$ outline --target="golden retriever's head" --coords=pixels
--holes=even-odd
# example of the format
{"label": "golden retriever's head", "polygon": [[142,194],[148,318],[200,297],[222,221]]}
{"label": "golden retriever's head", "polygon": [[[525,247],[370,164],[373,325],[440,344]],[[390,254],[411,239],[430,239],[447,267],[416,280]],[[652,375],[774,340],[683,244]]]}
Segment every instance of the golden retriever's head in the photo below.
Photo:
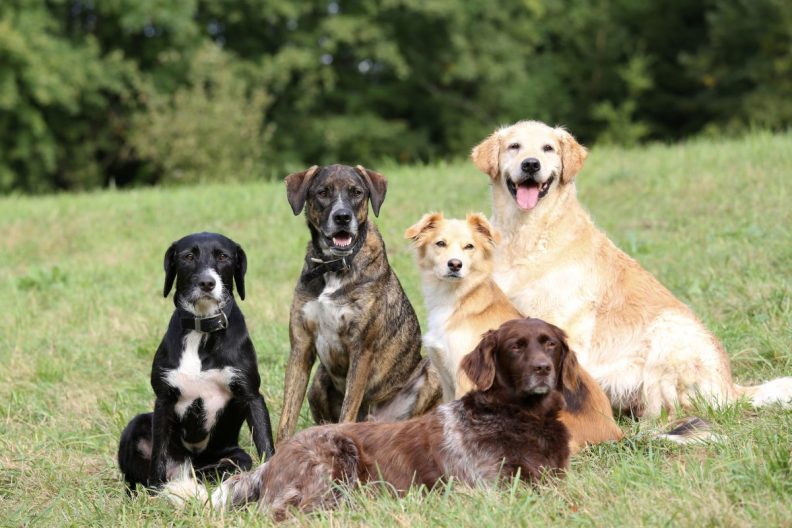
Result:
{"label": "golden retriever's head", "polygon": [[471,156],[474,163],[479,169],[491,176],[494,185],[500,185],[511,195],[520,210],[529,211],[535,208],[554,186],[566,185],[572,182],[587,156],[587,150],[580,145],[570,133],[559,127],[554,128],[537,121],[521,121],[516,124],[498,129],[473,149]]}
{"label": "golden retriever's head", "polygon": [[415,224],[406,230],[404,237],[412,240],[416,249],[418,265],[422,272],[430,274],[441,281],[456,282],[461,281],[473,274],[490,275],[492,270],[492,253],[500,237],[481,213],[469,214],[465,220],[445,219],[442,213],[430,213],[425,215]]}

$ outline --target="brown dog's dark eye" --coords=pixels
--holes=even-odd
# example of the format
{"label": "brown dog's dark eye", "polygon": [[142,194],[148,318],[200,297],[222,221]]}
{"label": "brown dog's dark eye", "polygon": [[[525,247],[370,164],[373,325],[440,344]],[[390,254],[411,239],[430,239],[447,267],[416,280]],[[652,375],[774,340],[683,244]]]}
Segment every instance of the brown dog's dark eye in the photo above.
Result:
{"label": "brown dog's dark eye", "polygon": [[473,244],[466,244],[463,249],[466,250],[473,250],[474,248]]}
{"label": "brown dog's dark eye", "polygon": [[363,195],[363,191],[361,189],[357,188],[352,188],[350,192],[353,197],[358,198],[362,196]]}
{"label": "brown dog's dark eye", "polygon": [[317,196],[318,196],[321,198],[326,198],[329,196],[329,192],[327,188],[322,188],[317,192]]}
{"label": "brown dog's dark eye", "polygon": [[554,149],[552,145],[547,144],[543,146],[543,151],[546,152],[550,152],[554,151]]}
{"label": "brown dog's dark eye", "polygon": [[517,150],[520,148],[520,144],[518,143],[511,143],[508,147],[508,149]]}
{"label": "brown dog's dark eye", "polygon": [[446,242],[442,240],[438,241],[434,244],[438,247],[446,247]]}

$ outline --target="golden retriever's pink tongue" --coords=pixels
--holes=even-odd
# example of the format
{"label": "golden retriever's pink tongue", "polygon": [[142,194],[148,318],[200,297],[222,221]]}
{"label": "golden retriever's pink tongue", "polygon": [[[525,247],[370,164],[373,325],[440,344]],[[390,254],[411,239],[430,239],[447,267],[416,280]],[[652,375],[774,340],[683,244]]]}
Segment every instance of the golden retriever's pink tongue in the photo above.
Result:
{"label": "golden retriever's pink tongue", "polygon": [[521,186],[523,185],[517,187],[516,194],[516,200],[520,208],[525,210],[529,210],[535,207],[539,198],[539,190],[538,186]]}

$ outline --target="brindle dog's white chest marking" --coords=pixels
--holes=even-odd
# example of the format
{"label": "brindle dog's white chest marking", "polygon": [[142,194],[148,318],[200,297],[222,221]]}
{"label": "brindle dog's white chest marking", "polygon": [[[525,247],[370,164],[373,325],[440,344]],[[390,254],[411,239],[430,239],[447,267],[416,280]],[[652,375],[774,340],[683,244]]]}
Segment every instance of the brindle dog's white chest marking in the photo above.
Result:
{"label": "brindle dog's white chest marking", "polygon": [[[219,412],[224,408],[232,396],[230,385],[237,373],[235,369],[231,367],[203,370],[198,351],[202,340],[205,334],[195,331],[191,331],[184,337],[182,354],[178,367],[167,372],[164,377],[166,383],[179,390],[180,394],[174,410],[181,420],[187,410],[197,398],[202,398],[204,414],[204,429],[208,432],[213,429]],[[201,442],[190,444],[183,442],[187,448],[193,451],[202,451],[209,442],[209,433]]]}
{"label": "brindle dog's white chest marking", "polygon": [[302,309],[303,314],[307,322],[316,326],[315,341],[315,348],[320,360],[325,367],[339,390],[345,391],[346,379],[337,375],[328,366],[333,365],[341,367],[348,365],[348,353],[344,348],[339,336],[345,334],[349,324],[350,309],[344,304],[334,300],[331,296],[341,285],[341,281],[335,273],[325,273],[326,282],[324,289],[318,298],[305,304]]}

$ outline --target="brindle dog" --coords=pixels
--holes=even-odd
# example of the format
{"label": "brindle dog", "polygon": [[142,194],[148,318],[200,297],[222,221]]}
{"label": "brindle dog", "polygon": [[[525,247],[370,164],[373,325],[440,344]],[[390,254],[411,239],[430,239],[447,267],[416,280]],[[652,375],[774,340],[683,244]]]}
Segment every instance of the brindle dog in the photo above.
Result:
{"label": "brindle dog", "polygon": [[387,182],[381,174],[358,166],[331,165],[324,167],[315,166],[286,178],[287,197],[295,215],[304,210],[311,237],[302,273],[295,290],[290,317],[291,352],[286,371],[283,408],[277,438],[279,443],[293,434],[306,389],[311,368],[317,356],[320,361],[308,397],[313,418],[317,423],[361,421],[369,415],[380,420],[403,419],[426,412],[440,400],[441,392],[438,374],[420,354],[420,328],[416,315],[387,259],[384,243],[375,225],[368,218],[368,202],[377,217],[386,194]]}

